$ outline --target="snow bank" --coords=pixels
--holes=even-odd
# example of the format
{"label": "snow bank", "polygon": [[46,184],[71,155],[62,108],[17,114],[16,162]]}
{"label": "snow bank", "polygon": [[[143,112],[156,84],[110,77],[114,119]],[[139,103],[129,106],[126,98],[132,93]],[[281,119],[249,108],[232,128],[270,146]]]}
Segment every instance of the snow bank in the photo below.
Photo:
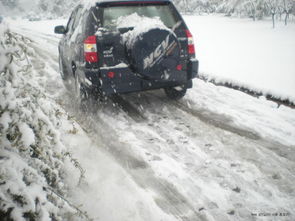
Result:
{"label": "snow bank", "polygon": [[[173,221],[177,219],[162,211],[155,200],[155,196],[137,184],[128,173],[107,153],[100,149],[109,149],[109,143],[103,144],[97,138],[98,134],[90,134],[88,125],[87,131],[82,129],[72,116],[66,113],[63,108],[66,102],[74,109],[72,115],[76,116],[80,114],[84,117],[83,122],[91,117],[79,112],[74,98],[65,92],[57,67],[57,49],[58,43],[54,37],[46,34],[53,30],[53,25],[47,26],[48,30],[42,34],[36,27],[38,23],[45,24],[41,21],[35,23],[34,30],[28,30],[25,25],[18,24],[18,29],[35,41],[32,42],[27,38],[16,35],[20,43],[22,38],[26,42],[23,46],[25,50],[31,52],[23,62],[18,64],[24,71],[14,72],[14,85],[5,89],[11,99],[9,110],[0,115],[0,141],[1,145],[0,152],[0,159],[1,169],[5,168],[10,180],[15,179],[16,185],[24,187],[14,190],[18,195],[27,197],[31,203],[29,208],[25,209],[9,198],[7,200],[9,206],[4,208],[2,204],[2,196],[6,194],[7,187],[1,186],[2,179],[0,182],[0,215],[7,212],[11,218],[12,214],[8,208],[13,208],[17,214],[13,220],[21,220],[22,214],[28,210],[35,211],[34,201],[36,194],[41,200],[36,202],[43,202],[41,207],[45,214],[44,218],[40,216],[35,219],[51,220],[46,218],[47,213],[53,211],[55,220],[83,220],[134,221],[153,221],[166,220]],[[19,151],[15,152],[15,157],[10,157],[11,161],[2,159],[2,141],[7,140],[4,135],[17,121],[16,126],[21,125],[26,129],[19,134],[18,141],[13,148],[17,150],[22,147],[35,156],[34,147],[45,157],[40,160],[31,157],[27,154],[21,155]],[[39,169],[46,157],[50,157],[56,165],[56,169],[49,166],[47,171],[53,171],[54,175],[48,185],[46,176]],[[23,167],[35,171],[36,176],[30,179],[35,184],[32,190],[25,184],[21,183],[21,178],[25,177]],[[6,156],[12,155],[10,141],[5,141],[8,143]],[[12,162],[22,163],[18,170],[7,170],[15,167]],[[2,99],[2,89],[0,95],[3,106],[9,102],[8,98]],[[56,183],[53,179],[57,179],[59,191],[50,186]],[[91,122],[101,126],[96,119]],[[10,115],[13,110],[19,111],[14,115]],[[40,162],[41,165],[34,166],[35,161]],[[77,215],[75,217],[71,216],[74,211]],[[3,108],[0,104],[0,114]],[[47,198],[47,204],[42,201]],[[26,144],[23,144],[22,140],[26,140]],[[54,161],[58,157],[58,164]],[[40,187],[49,187],[44,190]],[[30,195],[35,189],[36,193]],[[6,176],[3,180],[9,180]],[[7,78],[12,75],[6,74]],[[56,209],[56,205],[61,208]],[[125,66],[122,62],[121,67]],[[36,208],[40,207],[38,203]]]}
{"label": "snow bank", "polygon": [[[10,50],[5,48],[3,44],[0,44],[0,71],[4,70],[5,68],[8,64],[10,59],[8,55],[6,54],[8,54]],[[8,30],[8,28],[6,24],[6,22],[5,24],[4,22],[0,24],[0,37],[3,38],[5,34]],[[2,43],[2,40],[1,41]]]}
{"label": "snow bank", "polygon": [[295,110],[284,106],[280,106],[276,103],[266,100],[266,98],[262,96],[258,98],[247,95],[247,94],[224,87],[214,85],[210,83],[197,79],[194,79],[194,88],[187,93],[186,101],[192,109],[217,114],[228,120],[227,124],[231,125],[237,128],[244,128],[252,132],[257,134],[264,139],[269,140],[273,140],[285,145],[290,145],[294,150],[295,144]]}
{"label": "snow bank", "polygon": [[67,159],[74,162],[61,141],[59,130],[60,114],[61,112],[58,106],[51,102],[49,100],[42,89],[37,84],[32,74],[31,63],[28,58],[27,54],[34,54],[33,49],[28,47],[30,40],[11,32],[6,28],[0,27],[1,32],[0,41],[0,50],[1,64],[0,73],[1,77],[0,84],[0,168],[0,214],[3,219],[20,221],[25,220],[84,220],[84,215],[77,216],[78,210],[65,199],[68,191],[64,178],[66,174],[66,168],[71,167],[77,167],[79,163],[75,162],[77,164],[66,163]]}
{"label": "snow bank", "polygon": [[218,16],[185,16],[185,19],[195,39],[197,57],[200,61],[200,74],[206,78],[213,79],[218,83],[230,83],[236,86],[249,88],[254,91],[272,95],[277,98],[282,99],[288,99],[295,103],[295,64],[294,60],[295,54],[295,24],[291,23],[286,26],[282,22],[277,24],[277,28],[273,29],[270,21],[258,21],[254,22],[249,19],[241,19]]}

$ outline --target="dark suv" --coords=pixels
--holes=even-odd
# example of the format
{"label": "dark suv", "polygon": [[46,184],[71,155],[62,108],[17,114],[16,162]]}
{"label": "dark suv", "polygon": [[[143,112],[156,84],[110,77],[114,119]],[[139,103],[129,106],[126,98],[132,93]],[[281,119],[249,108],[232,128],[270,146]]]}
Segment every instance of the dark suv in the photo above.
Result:
{"label": "dark suv", "polygon": [[103,96],[163,88],[170,99],[181,99],[185,94],[187,89],[192,87],[192,79],[198,75],[198,62],[195,58],[195,51],[193,38],[183,19],[170,0],[101,0],[96,3],[77,6],[70,16],[67,27],[61,26],[55,27],[55,33],[64,35],[59,45],[59,59],[61,76],[67,86],[72,85],[77,93],[81,98],[86,98],[90,95],[103,95]]}

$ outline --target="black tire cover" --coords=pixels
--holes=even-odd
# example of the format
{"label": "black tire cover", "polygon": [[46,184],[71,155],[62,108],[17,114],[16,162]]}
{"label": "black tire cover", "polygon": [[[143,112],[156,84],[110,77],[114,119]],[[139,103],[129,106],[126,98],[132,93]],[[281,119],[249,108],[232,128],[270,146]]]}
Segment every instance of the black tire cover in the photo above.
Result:
{"label": "black tire cover", "polygon": [[180,48],[178,40],[175,34],[171,30],[165,29],[154,28],[143,34],[140,34],[140,36],[135,36],[135,40],[131,47],[128,49],[129,60],[134,71],[139,74],[146,78],[151,79],[165,80],[165,71],[169,72],[176,69],[176,67],[180,62]]}

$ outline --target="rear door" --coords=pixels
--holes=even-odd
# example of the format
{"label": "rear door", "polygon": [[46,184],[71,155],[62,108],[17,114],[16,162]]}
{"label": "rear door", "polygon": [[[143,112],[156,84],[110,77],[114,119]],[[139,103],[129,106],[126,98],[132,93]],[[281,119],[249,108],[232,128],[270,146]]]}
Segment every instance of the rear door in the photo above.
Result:
{"label": "rear door", "polygon": [[82,8],[81,6],[78,6],[72,13],[68,22],[67,27],[67,32],[65,37],[64,46],[63,44],[64,52],[64,60],[66,61],[67,67],[69,71],[72,71],[72,63],[74,60],[76,53],[75,47],[76,47],[75,43],[76,39],[76,35],[75,30],[76,30],[80,15]]}
{"label": "rear door", "polygon": [[72,27],[74,22],[75,11],[73,11],[68,21],[66,28],[66,33],[64,37],[62,42],[61,43],[61,49],[60,53],[62,53],[63,60],[65,63],[67,70],[71,70],[69,68],[69,56],[68,58],[69,50],[68,42],[72,31]]}
{"label": "rear door", "polygon": [[[100,6],[101,8],[99,17],[101,18],[102,24],[103,27],[109,29],[116,28],[116,22],[120,17],[124,17],[135,13],[140,16],[143,16],[151,18],[160,18],[161,21],[176,34],[180,44],[181,48],[181,55],[182,59],[187,59],[188,55],[187,51],[188,45],[187,26],[175,7],[171,2],[161,1],[142,1],[144,2],[137,1],[132,2],[117,2],[101,3]],[[129,28],[133,28],[131,23]]]}

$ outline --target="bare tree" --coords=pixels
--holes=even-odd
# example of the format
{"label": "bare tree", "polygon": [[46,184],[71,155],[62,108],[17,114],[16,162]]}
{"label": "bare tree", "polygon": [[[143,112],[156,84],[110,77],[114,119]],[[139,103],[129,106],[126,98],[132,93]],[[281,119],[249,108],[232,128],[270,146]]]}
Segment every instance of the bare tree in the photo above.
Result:
{"label": "bare tree", "polygon": [[12,9],[16,8],[18,6],[18,2],[20,1],[16,0],[1,0],[1,1],[3,5],[8,7]]}
{"label": "bare tree", "polygon": [[294,1],[290,0],[283,0],[283,11],[285,14],[285,24],[286,26],[289,18],[289,16],[292,12],[292,9],[294,5]]}
{"label": "bare tree", "polygon": [[266,4],[268,8],[272,18],[273,28],[275,28],[275,16],[278,10],[279,1],[277,0],[268,0],[266,3]]}
{"label": "bare tree", "polygon": [[242,4],[247,11],[247,13],[248,13],[251,18],[252,16],[253,21],[255,21],[257,17],[257,15],[258,5],[259,5],[261,1],[259,0],[246,0],[248,1],[243,1]]}

